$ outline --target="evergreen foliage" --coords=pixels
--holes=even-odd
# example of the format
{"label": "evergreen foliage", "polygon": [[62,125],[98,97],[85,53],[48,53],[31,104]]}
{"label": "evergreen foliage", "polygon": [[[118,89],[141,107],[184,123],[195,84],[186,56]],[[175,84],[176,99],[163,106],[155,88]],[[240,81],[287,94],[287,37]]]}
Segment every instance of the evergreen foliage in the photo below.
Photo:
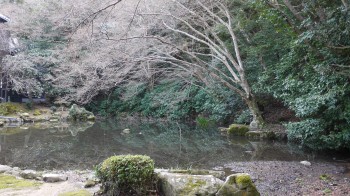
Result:
{"label": "evergreen foliage", "polygon": [[[251,47],[253,51],[262,54],[269,64],[264,74],[259,76],[261,83],[255,86],[259,91],[271,93],[275,97],[284,101],[287,106],[296,112],[301,121],[287,124],[289,139],[300,143],[304,146],[314,149],[338,149],[349,148],[350,144],[349,93],[349,60],[350,54],[348,48],[339,46],[349,46],[349,20],[350,14],[340,1],[323,1],[302,1],[304,7],[300,11],[300,20],[285,8],[272,7],[257,0],[252,4],[257,11],[259,23],[265,25],[254,35],[259,43],[264,43],[267,49]],[[282,13],[288,14],[285,17]]]}
{"label": "evergreen foliage", "polygon": [[127,85],[126,87],[118,88],[108,97],[110,99],[102,99],[91,104],[89,106],[93,111],[101,115],[106,116],[117,115],[122,113],[139,114],[148,117],[158,117],[176,120],[183,119],[194,119],[199,115],[209,120],[214,120],[218,122],[232,121],[234,116],[240,113],[245,107],[241,100],[231,92],[225,89],[209,89],[187,84],[182,82],[166,82],[166,81],[156,85],[152,90],[144,84],[132,86]]}

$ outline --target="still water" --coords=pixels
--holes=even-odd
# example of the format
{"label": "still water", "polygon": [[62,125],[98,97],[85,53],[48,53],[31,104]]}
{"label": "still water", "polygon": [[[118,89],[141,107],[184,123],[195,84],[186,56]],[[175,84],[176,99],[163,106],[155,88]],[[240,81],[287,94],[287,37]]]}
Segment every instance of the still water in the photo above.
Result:
{"label": "still water", "polygon": [[220,134],[217,128],[200,128],[178,123],[168,122],[107,120],[102,122],[74,124],[61,123],[57,124],[36,124],[17,127],[8,127],[0,129],[0,164],[4,164],[23,168],[34,169],[92,169],[94,165],[98,164],[111,155],[130,154],[139,154],[148,155],[155,160],[157,168],[195,168],[206,169],[214,167],[219,167],[227,163],[239,161],[277,160],[284,161],[298,161],[306,159],[318,159],[316,155],[304,153],[298,148],[290,144],[277,142],[248,141],[244,138],[231,138]]}

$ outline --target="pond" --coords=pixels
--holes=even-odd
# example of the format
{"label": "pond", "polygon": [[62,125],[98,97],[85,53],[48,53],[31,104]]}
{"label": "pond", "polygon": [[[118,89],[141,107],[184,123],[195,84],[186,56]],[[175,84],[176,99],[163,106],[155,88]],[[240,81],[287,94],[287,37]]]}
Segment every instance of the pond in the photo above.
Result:
{"label": "pond", "polygon": [[290,144],[281,142],[249,141],[244,138],[231,138],[221,134],[217,128],[200,128],[179,123],[165,122],[107,120],[102,122],[74,124],[61,123],[57,124],[36,124],[17,127],[8,127],[0,129],[0,164],[4,164],[24,168],[41,170],[46,169],[90,169],[110,156],[124,154],[137,154],[148,155],[155,160],[157,168],[195,168],[206,169],[214,167],[219,167],[227,163],[239,161],[254,161],[267,160],[290,161],[312,160],[323,158],[314,154],[305,153],[297,147]]}

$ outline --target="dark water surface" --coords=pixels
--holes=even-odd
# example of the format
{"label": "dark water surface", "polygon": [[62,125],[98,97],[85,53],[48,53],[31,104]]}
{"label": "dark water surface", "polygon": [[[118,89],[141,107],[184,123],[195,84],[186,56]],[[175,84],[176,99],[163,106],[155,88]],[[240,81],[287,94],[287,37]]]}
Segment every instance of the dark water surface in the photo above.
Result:
{"label": "dark water surface", "polygon": [[304,153],[298,148],[287,143],[273,142],[249,141],[244,138],[230,138],[220,134],[217,128],[202,129],[182,124],[166,122],[143,122],[110,120],[91,124],[86,123],[73,125],[65,124],[37,124],[24,127],[4,128],[0,131],[0,164],[4,164],[23,168],[34,169],[90,169],[110,156],[124,154],[139,154],[148,155],[155,160],[157,167],[170,168],[197,168],[204,169],[221,166],[227,163],[238,161],[250,161],[269,160],[290,161],[313,160],[321,158],[313,154]]}

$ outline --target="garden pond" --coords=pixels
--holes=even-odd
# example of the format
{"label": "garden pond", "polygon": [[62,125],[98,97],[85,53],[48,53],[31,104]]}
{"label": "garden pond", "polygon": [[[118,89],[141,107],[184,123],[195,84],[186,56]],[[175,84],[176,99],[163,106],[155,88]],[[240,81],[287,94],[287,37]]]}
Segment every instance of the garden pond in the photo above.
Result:
{"label": "garden pond", "polygon": [[201,128],[185,124],[162,121],[157,122],[137,120],[106,120],[95,123],[78,123],[74,124],[58,123],[27,124],[20,126],[8,126],[0,129],[0,164],[15,166],[22,168],[41,170],[60,169],[64,170],[81,169],[90,169],[111,155],[134,154],[149,155],[155,162],[157,168],[184,168],[209,169],[215,167],[219,167],[232,162],[255,161],[276,161],[331,160],[336,158],[312,153],[303,152],[299,147],[285,142],[267,141],[250,141],[241,137],[229,137],[219,131],[217,127],[207,128]]}

